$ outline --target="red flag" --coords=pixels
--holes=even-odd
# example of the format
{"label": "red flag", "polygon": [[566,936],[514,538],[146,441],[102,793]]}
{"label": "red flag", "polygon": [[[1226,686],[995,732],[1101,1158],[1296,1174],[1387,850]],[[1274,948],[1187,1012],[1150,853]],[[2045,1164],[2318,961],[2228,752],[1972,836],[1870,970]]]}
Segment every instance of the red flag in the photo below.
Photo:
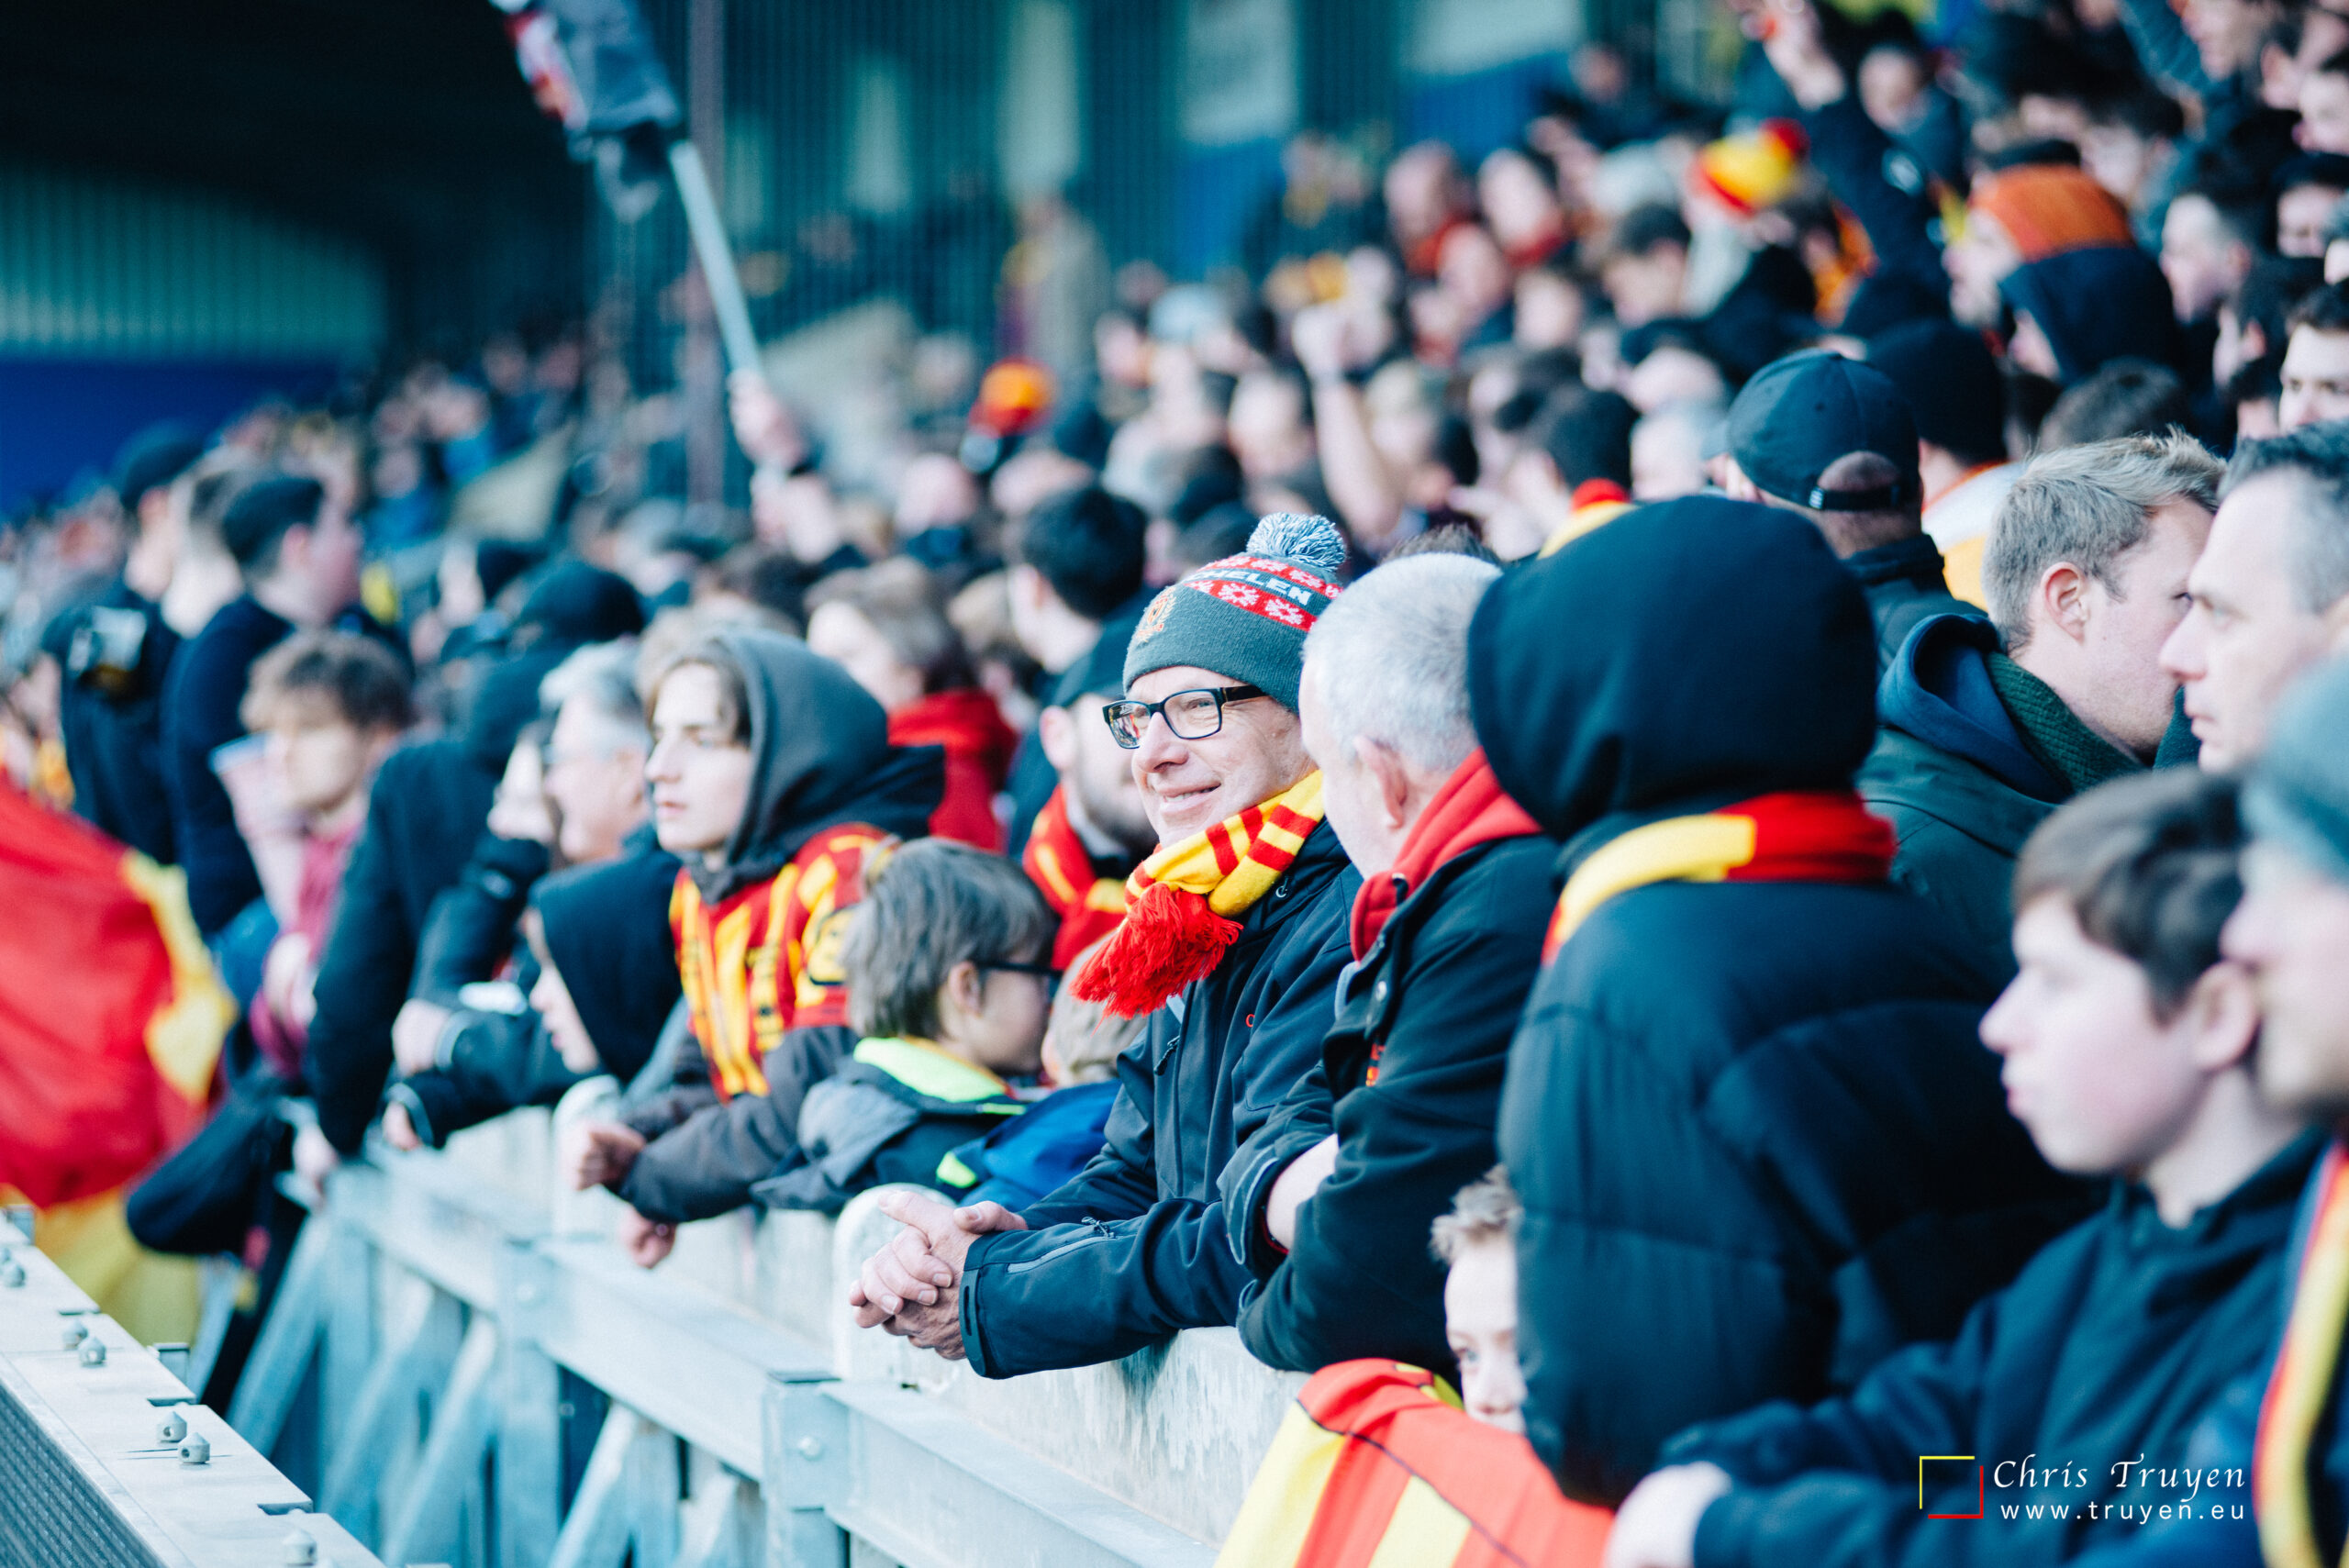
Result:
{"label": "red flag", "polygon": [[189,1136],[203,1118],[215,1064],[233,1013],[186,909],[184,877],[122,847],[78,818],[47,810],[0,777],[0,1184],[15,1185],[39,1207],[106,1192],[137,1174]]}

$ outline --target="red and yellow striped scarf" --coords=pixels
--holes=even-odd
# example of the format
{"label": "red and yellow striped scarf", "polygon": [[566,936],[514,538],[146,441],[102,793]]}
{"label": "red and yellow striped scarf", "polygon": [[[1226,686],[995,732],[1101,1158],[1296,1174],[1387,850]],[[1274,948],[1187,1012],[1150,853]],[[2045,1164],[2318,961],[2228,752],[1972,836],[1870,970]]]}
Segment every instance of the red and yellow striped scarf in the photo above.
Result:
{"label": "red and yellow striped scarf", "polygon": [[1897,842],[1889,824],[1867,812],[1855,792],[1838,790],[1771,794],[1725,806],[1715,812],[1657,821],[1628,831],[1596,851],[1569,878],[1552,920],[1542,956],[1546,964],[1584,920],[1612,897],[1641,886],[1666,881],[1719,882],[1803,881],[1845,883],[1881,882],[1889,872]]}
{"label": "red and yellow striped scarf", "polygon": [[1034,820],[1022,854],[1022,866],[1060,920],[1051,960],[1056,969],[1067,971],[1082,952],[1116,929],[1126,914],[1127,895],[1123,881],[1093,875],[1092,856],[1068,817],[1065,783],[1056,787]]}
{"label": "red and yellow striped scarf", "polygon": [[895,840],[868,825],[844,825],[819,834],[771,880],[740,889],[713,907],[706,904],[688,873],[680,872],[671,902],[671,923],[690,1021],[721,1099],[769,1093],[763,1062],[788,1029],[847,1023],[845,986],[839,962],[843,914],[861,901],[863,877],[876,867]]}
{"label": "red and yellow striped scarf", "polygon": [[1108,1011],[1129,1018],[1155,1008],[1213,969],[1241,929],[1237,917],[1275,886],[1323,816],[1321,774],[1316,771],[1282,794],[1152,855],[1136,869],[1126,884],[1127,913],[1116,934],[1074,981],[1075,994],[1080,1000],[1107,1003]]}
{"label": "red and yellow striped scarf", "polygon": [[2317,1197],[2295,1285],[2284,1341],[2263,1399],[2254,1452],[2254,1501],[2263,1557],[2270,1568],[2324,1568],[2315,1531],[2310,1495],[2311,1450],[2318,1423],[2338,1373],[2344,1327],[2349,1327],[2349,1152],[2338,1140],[2328,1150],[2317,1176]]}

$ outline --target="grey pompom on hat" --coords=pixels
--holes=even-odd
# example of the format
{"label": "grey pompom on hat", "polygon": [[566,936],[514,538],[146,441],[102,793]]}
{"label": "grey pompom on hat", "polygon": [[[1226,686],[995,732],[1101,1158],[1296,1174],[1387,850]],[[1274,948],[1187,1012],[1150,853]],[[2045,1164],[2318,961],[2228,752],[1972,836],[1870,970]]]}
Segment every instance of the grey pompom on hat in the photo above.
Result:
{"label": "grey pompom on hat", "polygon": [[1221,675],[1228,684],[1253,684],[1294,712],[1297,707],[1305,638],[1341,588],[1336,579],[1348,559],[1346,542],[1334,523],[1323,516],[1284,513],[1266,516],[1253,528],[1244,551],[1204,565],[1160,593],[1148,606],[1129,644],[1123,672],[1126,687],[1154,670],[1190,665]]}

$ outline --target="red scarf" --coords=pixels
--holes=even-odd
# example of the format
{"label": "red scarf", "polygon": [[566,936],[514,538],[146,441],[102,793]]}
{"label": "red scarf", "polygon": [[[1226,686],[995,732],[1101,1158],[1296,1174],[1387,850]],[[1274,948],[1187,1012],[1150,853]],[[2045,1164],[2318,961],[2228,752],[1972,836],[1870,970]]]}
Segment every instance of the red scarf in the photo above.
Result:
{"label": "red scarf", "polygon": [[1061,921],[1051,957],[1053,967],[1066,972],[1088,947],[1116,929],[1125,916],[1127,897],[1122,880],[1095,877],[1089,851],[1068,819],[1065,784],[1057,786],[1034,821],[1022,855],[1022,866]]}
{"label": "red scarf", "polygon": [[1845,790],[1774,793],[1728,806],[1711,813],[1660,820],[1628,831],[1596,851],[1568,879],[1545,942],[1543,961],[1548,962],[1585,918],[1617,894],[1662,881],[1875,883],[1887,877],[1897,844],[1890,824],[1868,812],[1854,791]]}
{"label": "red scarf", "polygon": [[1353,954],[1356,961],[1365,957],[1397,905],[1438,868],[1472,848],[1498,840],[1539,834],[1540,826],[1501,790],[1483,751],[1477,748],[1459,765],[1428,803],[1410,829],[1388,874],[1365,880],[1353,906],[1351,927]]}

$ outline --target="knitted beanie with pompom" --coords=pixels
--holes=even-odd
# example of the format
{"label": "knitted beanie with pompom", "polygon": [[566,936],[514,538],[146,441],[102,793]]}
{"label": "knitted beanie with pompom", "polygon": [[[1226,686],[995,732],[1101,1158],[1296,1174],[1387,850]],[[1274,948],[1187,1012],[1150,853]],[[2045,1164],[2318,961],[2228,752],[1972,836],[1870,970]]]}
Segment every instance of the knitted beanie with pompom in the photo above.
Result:
{"label": "knitted beanie with pompom", "polygon": [[1127,651],[1122,677],[1129,690],[1140,676],[1168,667],[1193,666],[1212,672],[1231,683],[1254,685],[1295,711],[1306,637],[1337,593],[1347,553],[1343,539],[1331,520],[1316,515],[1274,514],[1260,520],[1241,552],[1201,566],[1156,595],[1143,613]]}

